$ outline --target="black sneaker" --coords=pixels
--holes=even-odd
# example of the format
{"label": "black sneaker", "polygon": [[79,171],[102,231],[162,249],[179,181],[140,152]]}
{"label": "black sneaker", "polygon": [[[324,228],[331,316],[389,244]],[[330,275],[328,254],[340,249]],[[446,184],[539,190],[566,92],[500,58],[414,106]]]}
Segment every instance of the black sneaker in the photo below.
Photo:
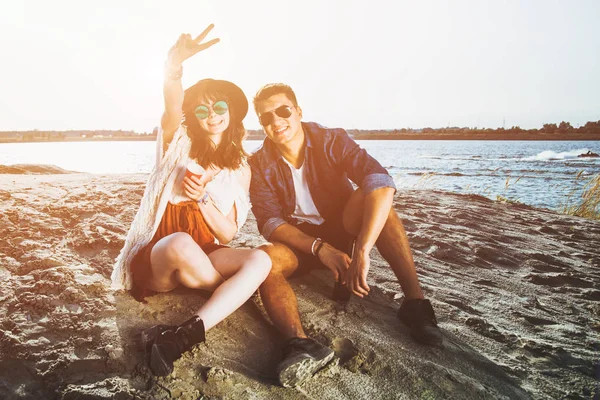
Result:
{"label": "black sneaker", "polygon": [[316,372],[327,364],[334,357],[334,351],[327,347],[310,338],[300,338],[296,337],[289,340],[285,343],[283,350],[283,361],[277,366],[277,372],[281,385],[285,387],[293,387],[301,384],[307,379],[313,376]]}
{"label": "black sneaker", "polygon": [[196,344],[205,341],[205,331],[203,322],[199,317],[195,316],[178,327],[174,326],[169,329],[163,330],[157,335],[151,346],[149,361],[149,366],[153,374],[157,376],[165,376],[170,374],[174,368],[173,364],[175,360],[179,359],[184,352],[189,350]]}
{"label": "black sneaker", "polygon": [[418,342],[429,345],[440,346],[443,342],[443,337],[438,325],[433,309],[429,300],[423,299],[413,299],[411,300],[404,300],[397,314],[398,318],[409,327],[411,336]]}

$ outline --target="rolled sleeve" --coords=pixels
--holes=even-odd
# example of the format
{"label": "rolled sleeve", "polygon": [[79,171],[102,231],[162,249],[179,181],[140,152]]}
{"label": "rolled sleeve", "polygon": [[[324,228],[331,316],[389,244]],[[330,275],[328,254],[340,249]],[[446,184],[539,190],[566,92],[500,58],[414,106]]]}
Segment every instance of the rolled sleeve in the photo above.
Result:
{"label": "rolled sleeve", "polygon": [[359,146],[353,139],[348,136],[347,132],[341,129],[331,131],[333,135],[332,147],[330,152],[331,156],[337,164],[341,165],[351,180],[364,190],[365,194],[384,187],[388,187],[396,189],[393,179],[384,167],[364,149]]}
{"label": "rolled sleeve", "polygon": [[270,218],[262,227],[260,230],[263,236],[268,241],[270,237],[275,230],[280,226],[287,223],[284,219],[276,217],[272,218]]}
{"label": "rolled sleeve", "polygon": [[255,157],[250,157],[250,165],[252,169],[252,175],[250,187],[250,199],[253,213],[256,219],[258,230],[267,241],[275,229],[286,222],[284,216],[282,207],[276,195],[266,179],[263,175],[265,171]]}
{"label": "rolled sleeve", "polygon": [[360,186],[365,194],[367,194],[377,189],[387,187],[392,188],[396,191],[396,187],[393,178],[389,174],[385,173],[374,173],[366,176],[363,180]]}

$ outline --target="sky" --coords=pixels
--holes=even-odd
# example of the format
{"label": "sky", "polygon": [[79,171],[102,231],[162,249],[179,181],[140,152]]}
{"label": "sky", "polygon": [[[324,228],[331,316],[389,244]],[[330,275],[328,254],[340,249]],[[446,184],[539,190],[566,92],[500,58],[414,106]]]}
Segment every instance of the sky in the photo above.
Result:
{"label": "sky", "polygon": [[[542,128],[542,124],[569,121],[575,127],[600,118],[600,2],[596,0],[452,0],[387,0],[273,1],[269,0],[117,1],[19,0],[0,4],[0,131],[37,129],[42,130],[115,129],[149,132],[159,123],[163,108],[162,87],[163,67],[167,52],[181,33],[199,34],[210,22],[216,25],[208,38],[220,38],[220,43],[184,62],[184,88],[204,78],[228,79],[241,87],[250,100],[262,85],[273,82],[287,83],[295,90],[305,121],[316,121],[326,126],[353,129],[437,128],[449,126]],[[252,107],[244,122],[248,129],[260,128]]]}

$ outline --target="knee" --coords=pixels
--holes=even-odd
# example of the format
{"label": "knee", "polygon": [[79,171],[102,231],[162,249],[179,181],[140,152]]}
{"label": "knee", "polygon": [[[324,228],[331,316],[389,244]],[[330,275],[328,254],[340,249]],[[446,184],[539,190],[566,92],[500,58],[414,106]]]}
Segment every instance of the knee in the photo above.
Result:
{"label": "knee", "polygon": [[293,272],[298,266],[298,259],[293,251],[286,245],[277,242],[275,243],[267,243],[259,247],[259,249],[266,253],[269,257],[272,265],[271,267],[269,276],[274,275],[282,275],[287,276]]}
{"label": "knee", "polygon": [[250,267],[255,274],[262,275],[264,279],[268,276],[272,268],[272,261],[269,255],[264,251],[260,251],[263,249],[255,249],[250,252],[246,260],[245,265]]}
{"label": "knee", "polygon": [[177,260],[188,259],[196,256],[199,249],[198,245],[189,234],[182,232],[178,232],[170,235],[163,239],[165,241],[161,247],[163,247],[165,256],[170,260]]}

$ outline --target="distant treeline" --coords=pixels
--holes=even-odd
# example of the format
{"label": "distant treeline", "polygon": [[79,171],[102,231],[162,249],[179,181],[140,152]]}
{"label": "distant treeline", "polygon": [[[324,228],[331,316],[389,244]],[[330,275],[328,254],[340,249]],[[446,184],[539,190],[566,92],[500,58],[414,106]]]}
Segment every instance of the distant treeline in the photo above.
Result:
{"label": "distant treeline", "polygon": [[502,128],[493,129],[489,128],[480,128],[458,127],[412,129],[407,128],[388,130],[348,130],[349,134],[356,139],[412,139],[417,140],[422,139],[455,140],[466,139],[475,140],[479,139],[486,140],[492,139],[521,140],[600,140],[600,121],[591,121],[575,129],[569,122],[564,121],[558,124],[554,123],[545,124],[539,129],[523,129],[518,126],[514,126],[508,129]]}
{"label": "distant treeline", "polygon": [[143,133],[139,134],[132,131],[114,130],[90,130],[68,131],[51,131],[34,130],[30,131],[8,131],[0,132],[0,141],[21,141],[26,142],[49,141],[67,141],[88,140],[125,139],[135,140],[140,139],[152,140],[156,137],[155,133]]}
{"label": "distant treeline", "polygon": [[[575,128],[568,122],[544,124],[541,129],[521,129],[518,125],[509,129],[499,128],[495,129],[485,128],[454,127],[413,129],[409,128],[382,130],[367,130],[347,129],[348,133],[354,138],[362,140],[376,139],[380,140],[393,139],[432,140],[430,139],[445,140],[600,140],[600,120],[595,122],[591,121],[582,126]],[[63,141],[155,140],[157,131],[156,127],[152,133],[136,133],[132,131],[114,130],[51,131],[10,131],[0,132],[0,142],[20,142]],[[266,136],[262,130],[248,130],[248,140],[261,140]]]}

